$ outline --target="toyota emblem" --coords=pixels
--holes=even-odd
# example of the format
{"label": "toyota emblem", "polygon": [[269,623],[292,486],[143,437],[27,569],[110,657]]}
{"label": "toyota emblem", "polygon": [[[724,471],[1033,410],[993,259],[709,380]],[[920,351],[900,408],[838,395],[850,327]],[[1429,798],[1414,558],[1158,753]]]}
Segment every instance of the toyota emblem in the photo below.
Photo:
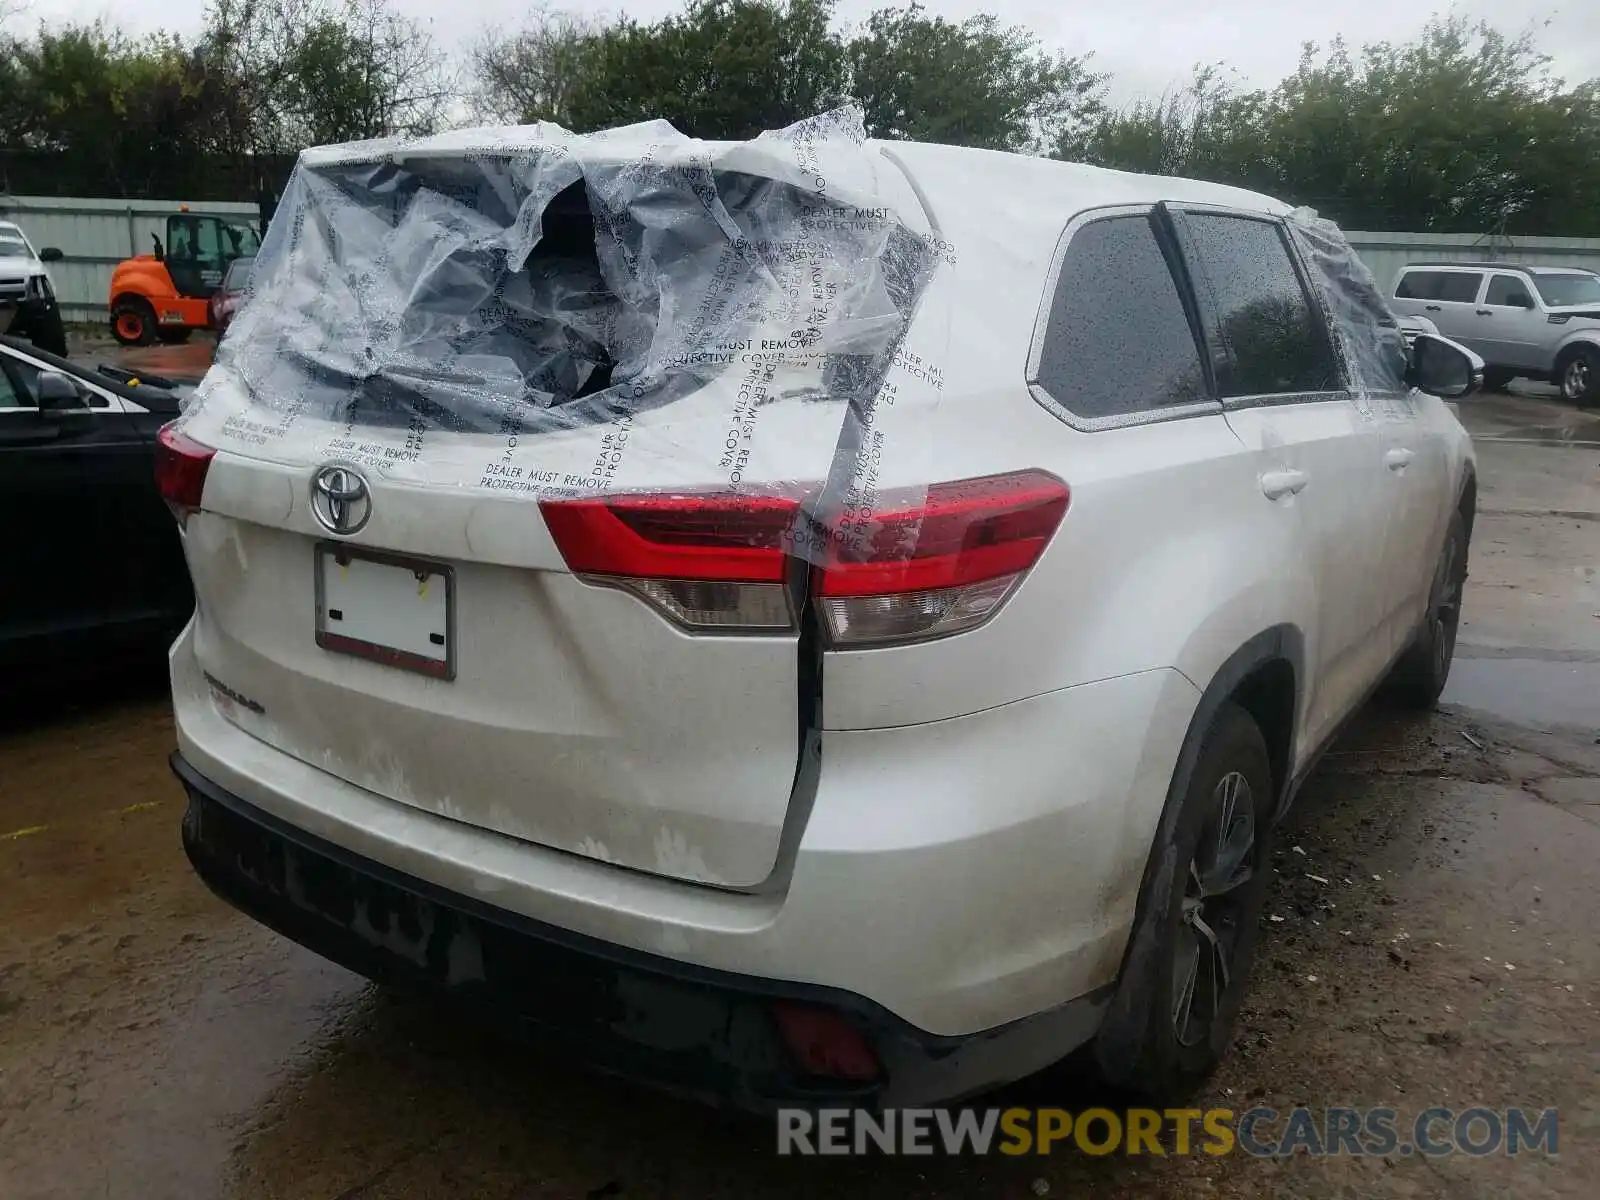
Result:
{"label": "toyota emblem", "polygon": [[336,463],[321,467],[311,481],[311,510],[318,522],[329,531],[341,535],[350,535],[362,530],[371,515],[371,494],[366,480],[353,466]]}

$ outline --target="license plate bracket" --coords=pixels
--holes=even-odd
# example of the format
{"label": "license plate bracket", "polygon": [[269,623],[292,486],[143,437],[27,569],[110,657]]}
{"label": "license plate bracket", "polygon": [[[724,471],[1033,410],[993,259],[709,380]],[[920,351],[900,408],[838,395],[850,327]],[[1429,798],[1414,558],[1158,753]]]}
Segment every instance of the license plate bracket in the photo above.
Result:
{"label": "license plate bracket", "polygon": [[449,682],[456,677],[455,578],[453,569],[447,564],[323,541],[315,547],[315,644],[326,650],[365,659]]}

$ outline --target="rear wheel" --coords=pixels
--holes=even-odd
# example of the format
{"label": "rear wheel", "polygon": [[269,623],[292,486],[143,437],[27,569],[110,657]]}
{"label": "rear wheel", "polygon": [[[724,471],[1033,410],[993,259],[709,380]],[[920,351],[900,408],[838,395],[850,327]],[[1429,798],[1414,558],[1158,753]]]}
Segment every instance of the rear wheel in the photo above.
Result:
{"label": "rear wheel", "polygon": [[1579,345],[1565,356],[1557,373],[1557,381],[1564,398],[1575,403],[1581,409],[1600,403],[1600,348]]}
{"label": "rear wheel", "polygon": [[[30,324],[27,335],[32,344],[39,349],[64,357],[68,354],[62,318],[58,307],[53,306],[36,314]],[[16,335],[22,333],[13,325],[11,332]]]}
{"label": "rear wheel", "polygon": [[133,297],[119,300],[111,312],[111,326],[114,339],[124,346],[143,346],[151,344],[155,340],[157,333],[156,315],[152,306],[142,298]]}
{"label": "rear wheel", "polygon": [[1230,702],[1218,712],[1206,734],[1177,811],[1164,815],[1121,979],[1095,1044],[1095,1057],[1108,1083],[1157,1102],[1183,1098],[1203,1081],[1226,1052],[1246,983],[1267,882],[1267,834],[1275,802],[1272,775],[1265,739],[1249,714]]}
{"label": "rear wheel", "polygon": [[178,327],[176,328],[159,328],[157,335],[159,341],[165,344],[181,344],[188,341],[192,332],[191,327]]}
{"label": "rear wheel", "polygon": [[1390,692],[1398,702],[1408,707],[1426,710],[1435,705],[1446,684],[1452,662],[1460,616],[1460,606],[1466,575],[1468,542],[1464,520],[1459,511],[1453,515],[1436,566],[1425,619],[1413,642],[1396,664],[1390,680]]}

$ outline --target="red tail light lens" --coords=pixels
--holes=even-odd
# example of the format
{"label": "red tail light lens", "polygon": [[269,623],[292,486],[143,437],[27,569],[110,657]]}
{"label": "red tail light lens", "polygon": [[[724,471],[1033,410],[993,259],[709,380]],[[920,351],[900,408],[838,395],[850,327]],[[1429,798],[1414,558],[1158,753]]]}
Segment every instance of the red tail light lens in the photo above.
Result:
{"label": "red tail light lens", "polygon": [[864,645],[944,636],[977,626],[994,613],[1041,555],[1068,508],[1069,490],[1061,480],[1043,471],[1027,471],[933,485],[897,501],[891,494],[858,540],[837,540],[814,574],[813,589],[834,645]]}
{"label": "red tail light lens", "polygon": [[794,495],[661,493],[540,501],[543,517],[569,568],[577,574],[634,592],[678,623],[696,631],[772,633],[793,630],[794,621],[785,584],[787,538],[800,511],[800,498]]}
{"label": "red tail light lens", "polygon": [[791,529],[800,507],[799,497],[782,495],[655,493],[541,501],[543,516],[571,571],[582,574],[722,581],[781,582],[785,572],[785,536]]}
{"label": "red tail light lens", "polygon": [[[1065,514],[1070,496],[1065,483],[1047,472],[1029,471],[939,484],[898,495],[889,492],[868,522],[828,541],[812,573],[812,587],[833,645],[844,647],[944,636],[974,627],[993,614],[1039,557]],[[589,579],[632,591],[687,629],[710,632],[783,632],[795,628],[785,581],[802,498],[798,493],[757,495],[661,493],[540,501],[545,521],[570,570]]]}
{"label": "red tail light lens", "polygon": [[182,526],[188,514],[201,508],[205,480],[215,451],[176,431],[169,425],[159,430],[155,452],[155,472],[158,489]]}

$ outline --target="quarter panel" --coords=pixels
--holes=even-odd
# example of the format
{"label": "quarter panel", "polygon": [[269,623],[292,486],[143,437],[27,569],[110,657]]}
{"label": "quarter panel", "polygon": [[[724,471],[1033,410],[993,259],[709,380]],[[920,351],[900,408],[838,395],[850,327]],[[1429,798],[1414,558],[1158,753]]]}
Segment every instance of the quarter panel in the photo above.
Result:
{"label": "quarter panel", "polygon": [[831,729],[867,729],[946,719],[1090,681],[1173,666],[1200,685],[1244,640],[1305,611],[1307,583],[1294,558],[1293,523],[1261,495],[1252,458],[1220,414],[1088,433],[1070,429],[1027,400],[1037,419],[1019,414],[1007,439],[1009,462],[990,469],[1039,466],[1059,474],[1073,491],[1069,510],[1049,548],[1002,610],[985,626],[944,640],[864,651],[829,651],[824,662],[824,727]]}

